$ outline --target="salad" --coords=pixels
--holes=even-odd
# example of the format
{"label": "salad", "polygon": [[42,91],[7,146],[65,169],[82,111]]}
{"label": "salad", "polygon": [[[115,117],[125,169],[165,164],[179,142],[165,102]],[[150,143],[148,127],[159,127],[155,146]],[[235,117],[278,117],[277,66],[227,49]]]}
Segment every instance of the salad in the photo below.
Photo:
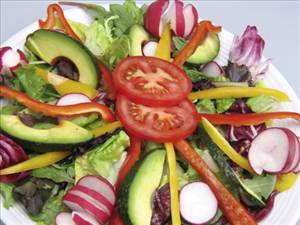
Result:
{"label": "salad", "polygon": [[[122,4],[110,4],[109,10],[99,5],[74,2],[55,3],[48,6],[46,20],[39,20],[39,28],[27,36],[23,49],[13,49],[9,46],[2,46],[0,52],[0,94],[1,98],[0,119],[0,188],[4,207],[8,209],[16,203],[21,204],[31,219],[40,225],[103,225],[136,225],[243,224],[248,225],[257,224],[271,213],[277,195],[293,187],[300,169],[300,148],[299,137],[290,129],[271,126],[273,120],[291,118],[299,127],[300,113],[277,111],[276,107],[282,102],[289,101],[287,94],[267,87],[263,81],[272,60],[262,58],[265,43],[255,26],[247,26],[243,34],[234,38],[227,65],[219,65],[215,60],[221,48],[219,35],[223,27],[215,25],[210,20],[199,20],[195,6],[181,1],[157,0],[148,5],[138,6],[134,0],[127,0]],[[82,8],[93,16],[94,20],[89,26],[66,18],[62,9],[65,5]]]}

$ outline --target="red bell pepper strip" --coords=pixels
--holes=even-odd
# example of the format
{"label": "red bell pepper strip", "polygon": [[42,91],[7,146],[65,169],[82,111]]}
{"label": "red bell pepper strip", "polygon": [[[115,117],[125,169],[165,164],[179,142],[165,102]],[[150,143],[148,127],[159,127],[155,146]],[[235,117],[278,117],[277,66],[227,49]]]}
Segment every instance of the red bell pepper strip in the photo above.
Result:
{"label": "red bell pepper strip", "polygon": [[227,125],[240,126],[257,125],[266,122],[270,120],[291,118],[300,121],[300,114],[295,112],[267,112],[265,113],[258,113],[236,114],[202,114],[198,114],[198,118],[199,122],[201,121],[203,117],[207,119],[210,122],[215,125]]}
{"label": "red bell pepper strip", "polygon": [[108,94],[109,99],[114,100],[116,96],[116,90],[114,86],[113,80],[112,79],[112,75],[108,68],[99,60],[97,60],[97,64],[100,71],[101,72],[102,80],[101,79],[102,85],[103,85],[105,90]]}
{"label": "red bell pepper strip", "polygon": [[0,96],[16,101],[30,109],[34,111],[43,113],[44,115],[53,117],[60,116],[70,117],[78,115],[86,114],[91,113],[97,113],[102,116],[103,120],[109,122],[114,121],[114,117],[112,113],[109,108],[105,106],[95,102],[88,103],[84,103],[73,105],[61,106],[51,105],[37,101],[31,98],[24,93],[4,86],[0,86]]}
{"label": "red bell pepper strip", "polygon": [[119,174],[118,179],[115,186],[118,193],[120,186],[124,180],[126,176],[130,170],[139,158],[140,157],[141,149],[141,140],[137,138],[131,136],[130,140],[130,146],[127,157],[120,170]]}
{"label": "red bell pepper strip", "polygon": [[201,21],[197,26],[196,30],[191,39],[179,53],[175,58],[173,62],[175,64],[179,66],[182,66],[187,59],[192,55],[200,44],[204,41],[206,37],[209,32],[217,33],[221,31],[221,27],[212,25],[211,21]]}
{"label": "red bell pepper strip", "polygon": [[62,8],[57,4],[50,4],[47,9],[47,13],[48,17],[47,17],[46,21],[41,20],[40,18],[39,23],[40,28],[47,29],[53,29],[55,26],[55,18],[56,18],[54,14],[56,12],[61,23],[64,28],[66,33],[70,36],[79,41],[80,41],[80,39],[72,29],[64,15]]}
{"label": "red bell pepper strip", "polygon": [[211,188],[217,199],[220,207],[230,224],[237,225],[257,225],[256,221],[255,221],[244,207],[235,198],[217,178],[210,170],[205,162],[201,158],[195,150],[184,140],[182,140],[175,143],[175,147],[178,151],[187,161],[198,173],[204,181]]}
{"label": "red bell pepper strip", "polygon": [[109,223],[109,225],[124,225],[124,224],[120,216],[117,208],[115,207],[112,214],[111,219]]}

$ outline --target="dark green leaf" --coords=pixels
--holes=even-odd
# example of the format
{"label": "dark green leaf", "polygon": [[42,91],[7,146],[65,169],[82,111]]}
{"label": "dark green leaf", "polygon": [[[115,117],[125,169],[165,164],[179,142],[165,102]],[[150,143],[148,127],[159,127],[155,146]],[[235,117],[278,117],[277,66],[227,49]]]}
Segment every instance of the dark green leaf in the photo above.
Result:
{"label": "dark green leaf", "polygon": [[9,103],[1,107],[0,112],[0,114],[9,115],[14,114],[24,109],[24,106],[23,106],[18,103],[13,101],[14,102],[9,102]]}
{"label": "dark green leaf", "polygon": [[50,101],[55,99],[59,96],[52,85],[47,83],[37,74],[32,66],[25,66],[27,67],[22,67],[16,70],[15,72],[20,82],[26,93],[27,94],[31,97],[36,100],[46,101]]}

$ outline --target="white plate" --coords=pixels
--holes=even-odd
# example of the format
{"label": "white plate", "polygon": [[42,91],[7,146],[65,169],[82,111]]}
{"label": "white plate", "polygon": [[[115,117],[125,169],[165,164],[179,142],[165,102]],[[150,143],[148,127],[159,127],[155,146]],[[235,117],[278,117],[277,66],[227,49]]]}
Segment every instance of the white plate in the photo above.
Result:
{"label": "white plate", "polygon": [[[278,195],[275,201],[274,208],[268,217],[259,224],[261,225],[295,225],[300,218],[300,196],[299,192],[300,188],[300,180],[298,175],[297,183],[292,189]],[[288,94],[291,100],[291,102],[280,104],[279,111],[289,111],[300,112],[300,101],[291,87],[278,70],[272,65],[271,65],[267,73],[265,81],[268,86],[282,91]],[[21,206],[17,204],[8,210],[3,207],[2,200],[0,196],[0,204],[1,220],[8,225],[34,225],[35,223],[31,221]],[[22,48],[24,44],[26,36],[38,28],[38,23],[33,23],[16,34],[0,46],[11,46],[14,48]],[[232,40],[233,34],[225,30],[224,29],[220,35],[221,45],[220,53],[216,60],[219,64],[224,65],[227,63],[228,55]],[[72,9],[70,10],[66,10],[66,16],[71,19],[88,24],[92,19],[83,11],[79,9]],[[300,128],[299,123],[288,119],[274,122],[274,126],[278,126],[287,127],[295,132],[300,137]]]}

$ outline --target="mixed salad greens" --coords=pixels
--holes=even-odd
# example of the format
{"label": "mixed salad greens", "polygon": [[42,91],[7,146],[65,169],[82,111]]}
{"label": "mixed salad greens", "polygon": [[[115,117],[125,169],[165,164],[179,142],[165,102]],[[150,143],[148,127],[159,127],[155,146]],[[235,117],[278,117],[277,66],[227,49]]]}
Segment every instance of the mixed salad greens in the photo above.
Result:
{"label": "mixed salad greens", "polygon": [[[300,167],[300,148],[299,137],[287,128],[272,127],[272,120],[290,118],[299,126],[300,114],[295,112],[275,112],[278,103],[290,100],[285,93],[267,87],[263,81],[271,61],[262,59],[264,43],[255,26],[248,26],[241,37],[235,36],[231,48],[227,65],[219,65],[215,60],[220,50],[219,34],[222,28],[206,20],[198,21],[198,12],[194,6],[177,0],[171,5],[168,0],[157,0],[148,5],[138,6],[134,0],[127,0],[122,4],[110,4],[108,9],[98,5],[75,2],[64,2],[48,5],[46,21],[40,20],[38,29],[27,36],[24,48],[15,50],[8,46],[0,47],[0,92],[2,106],[0,110],[0,188],[4,207],[8,209],[16,203],[23,205],[30,218],[40,225],[63,224],[89,225],[108,224],[112,225],[213,224],[256,224],[267,216],[272,209],[276,195],[289,189],[295,184]],[[64,5],[79,7],[85,10],[96,19],[88,25],[66,19],[62,9]]]}

